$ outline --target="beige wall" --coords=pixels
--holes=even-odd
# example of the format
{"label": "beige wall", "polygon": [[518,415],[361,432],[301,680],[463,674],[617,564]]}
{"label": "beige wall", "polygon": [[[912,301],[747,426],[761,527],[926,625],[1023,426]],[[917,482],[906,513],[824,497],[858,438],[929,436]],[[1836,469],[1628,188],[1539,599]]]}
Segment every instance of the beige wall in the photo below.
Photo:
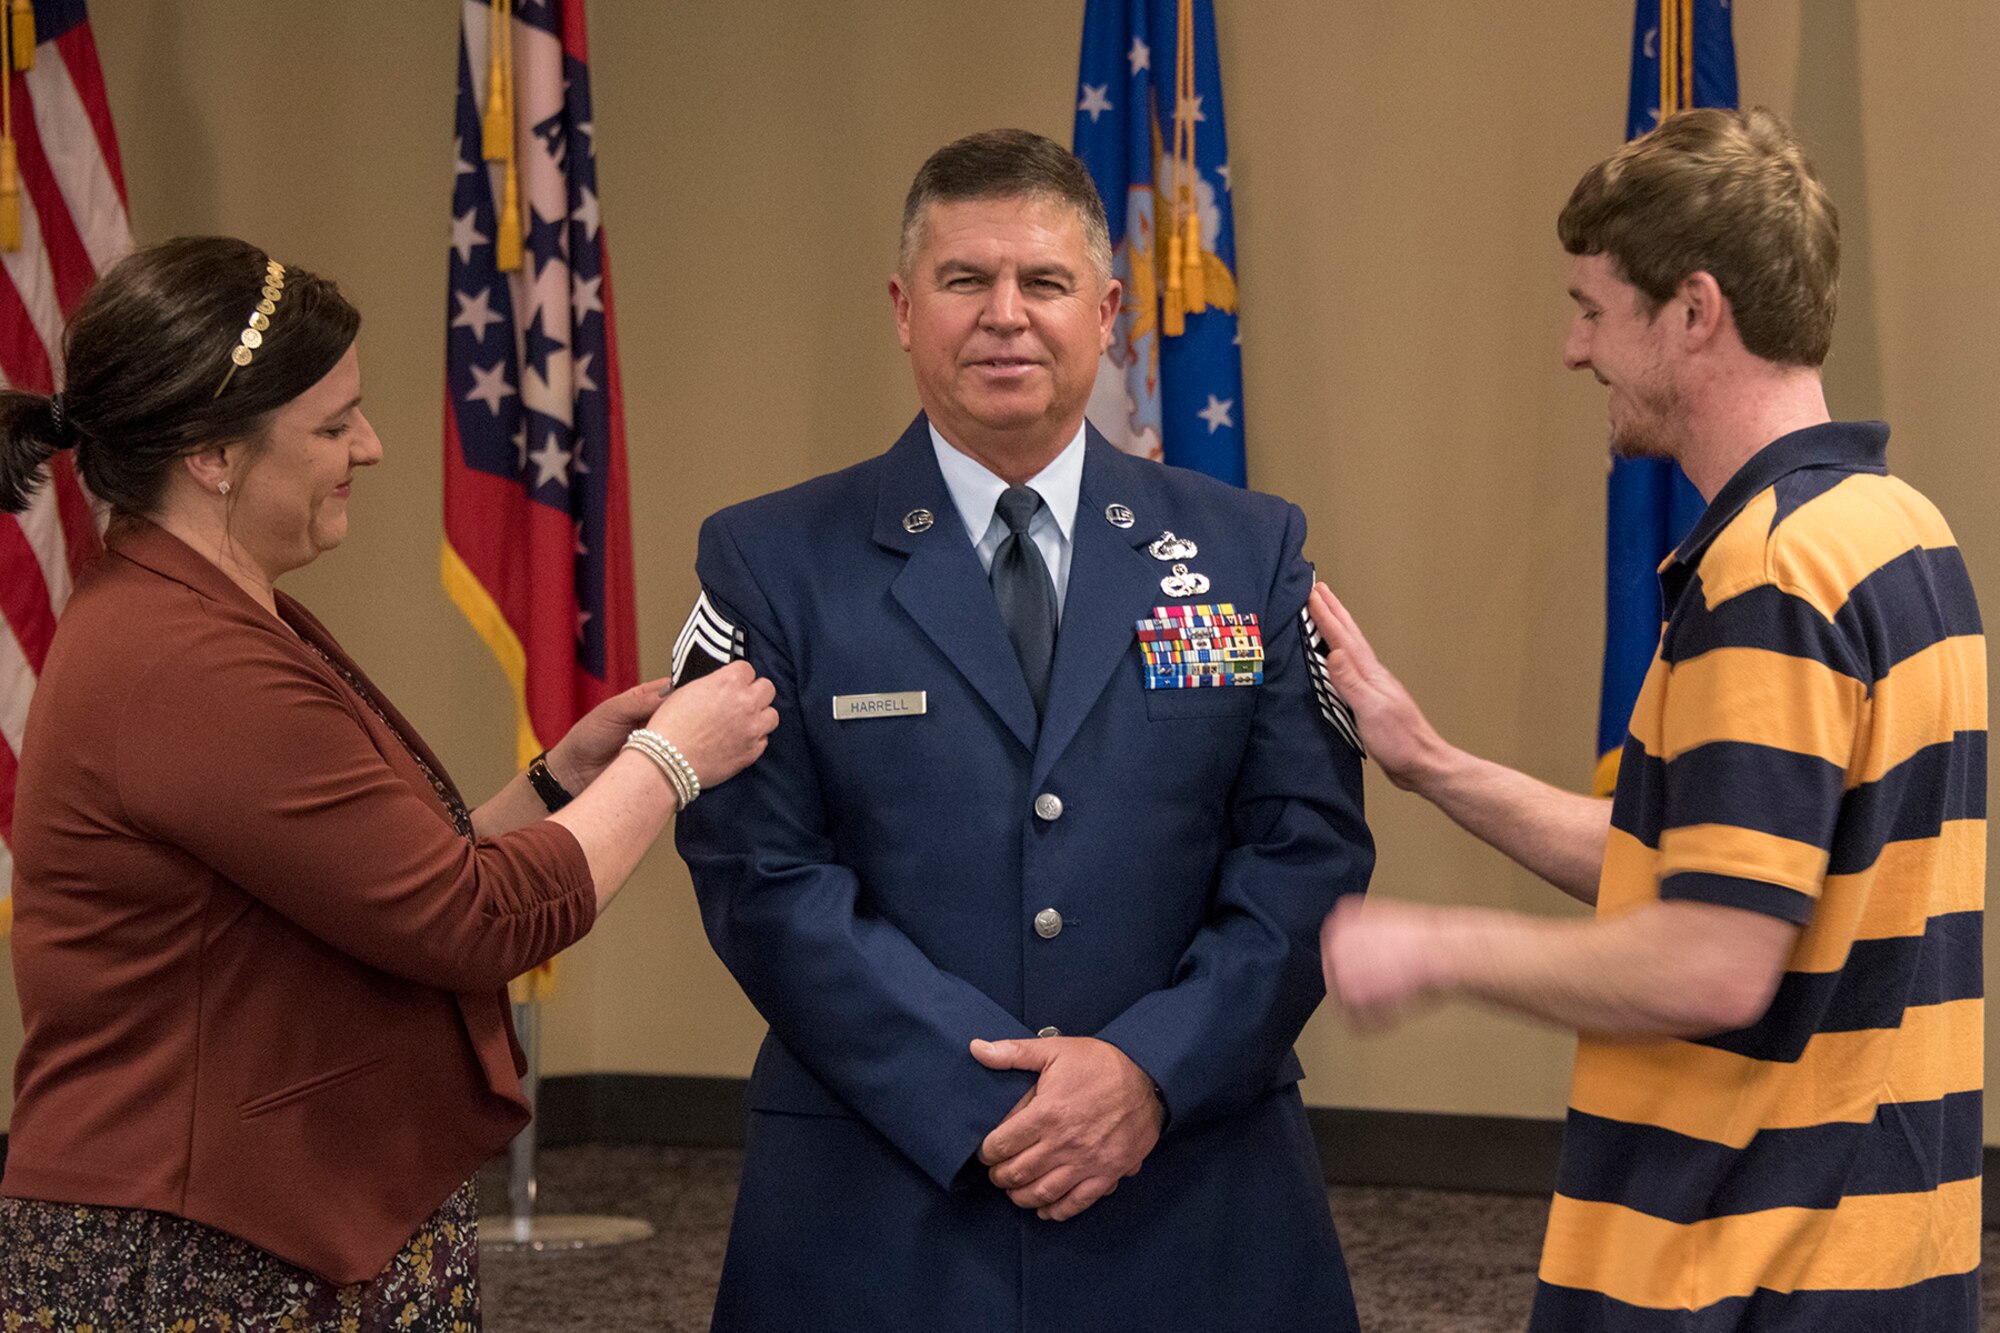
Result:
{"label": "beige wall", "polygon": [[[1631,6],[1623,0],[1528,0],[1492,7],[1447,0],[1222,0],[1220,20],[1240,244],[1252,482],[1300,502],[1314,525],[1309,551],[1449,735],[1561,784],[1588,780],[1601,638],[1602,393],[1557,361],[1567,308],[1552,220],[1571,183],[1621,136]],[[691,597],[694,528],[713,508],[879,451],[915,406],[883,297],[900,197],[918,161],[948,137],[998,123],[1069,136],[1080,2],[1020,0],[1015,5],[597,0],[592,15],[597,136],[628,399],[643,663],[658,671]],[[439,401],[457,8],[444,0],[368,0],[346,5],[100,0],[97,26],[141,239],[222,229],[337,277],[363,310],[368,407],[390,453],[357,487],[353,538],[293,583],[423,730],[470,792],[484,794],[508,775],[510,739],[502,677],[437,588]],[[2000,11],[1985,0],[1932,0],[1922,25],[1885,0],[1771,0],[1736,11],[1744,97],[1797,116],[1847,219],[1848,278],[1829,391],[1837,412],[1893,420],[1896,466],[1943,504],[1990,599],[2000,598],[2000,384],[1990,370],[2000,298],[2000,145],[1985,75],[2000,47]],[[572,953],[548,1015],[547,1070],[745,1074],[762,1026],[702,941],[684,869],[661,848],[595,936]],[[1552,1116],[1563,1106],[1570,1042],[1521,1024],[1454,1007],[1386,1039],[1354,1040],[1323,1014],[1304,1035],[1308,1100],[1324,1104]],[[1382,892],[1555,910],[1552,893],[1371,776]],[[12,1006],[0,1005],[0,1057],[19,1043]]]}

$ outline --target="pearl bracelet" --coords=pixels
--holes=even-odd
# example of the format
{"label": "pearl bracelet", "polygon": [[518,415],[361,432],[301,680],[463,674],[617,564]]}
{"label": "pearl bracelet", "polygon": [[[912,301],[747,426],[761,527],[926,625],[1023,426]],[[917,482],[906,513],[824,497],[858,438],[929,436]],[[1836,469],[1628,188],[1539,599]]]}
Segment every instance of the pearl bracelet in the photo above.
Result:
{"label": "pearl bracelet", "polygon": [[634,736],[629,738],[620,749],[640,752],[656,767],[675,795],[675,810],[683,811],[691,798],[683,776],[663,752]]}
{"label": "pearl bracelet", "polygon": [[700,780],[692,765],[672,742],[648,728],[639,728],[631,732],[623,748],[638,749],[654,762],[675,790],[679,803],[677,809],[686,809],[701,793]]}

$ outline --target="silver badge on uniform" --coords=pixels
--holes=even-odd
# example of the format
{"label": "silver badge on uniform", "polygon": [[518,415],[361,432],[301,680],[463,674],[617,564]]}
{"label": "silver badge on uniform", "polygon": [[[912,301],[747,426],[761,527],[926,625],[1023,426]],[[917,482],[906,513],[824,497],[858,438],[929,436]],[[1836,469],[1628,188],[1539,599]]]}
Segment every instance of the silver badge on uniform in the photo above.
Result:
{"label": "silver badge on uniform", "polygon": [[1194,541],[1180,537],[1170,531],[1163,531],[1160,537],[1147,546],[1149,553],[1156,559],[1163,561],[1182,561],[1196,557],[1199,548]]}
{"label": "silver badge on uniform", "polygon": [[926,508],[917,508],[908,512],[901,521],[906,533],[919,534],[931,528],[934,523],[934,515]]}
{"label": "silver badge on uniform", "polygon": [[1130,529],[1136,521],[1133,511],[1128,507],[1120,503],[1111,503],[1105,510],[1105,518],[1112,526],[1124,529]]}
{"label": "silver badge on uniform", "polygon": [[1177,598],[1201,595],[1209,590],[1211,585],[1207,575],[1189,571],[1186,565],[1178,563],[1173,565],[1171,574],[1161,580],[1161,588],[1168,596]]}

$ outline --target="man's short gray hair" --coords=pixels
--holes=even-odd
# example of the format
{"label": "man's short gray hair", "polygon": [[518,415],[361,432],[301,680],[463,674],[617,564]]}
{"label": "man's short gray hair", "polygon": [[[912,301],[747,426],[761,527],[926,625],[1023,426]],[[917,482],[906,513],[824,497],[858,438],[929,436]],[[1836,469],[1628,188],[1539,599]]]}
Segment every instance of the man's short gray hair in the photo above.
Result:
{"label": "man's short gray hair", "polygon": [[905,199],[897,269],[907,280],[916,251],[920,249],[931,204],[1002,198],[1036,198],[1073,208],[1083,226],[1086,251],[1101,280],[1109,281],[1113,267],[1107,215],[1089,172],[1076,154],[1047,138],[1021,129],[997,129],[966,136],[937,150],[920,168]]}

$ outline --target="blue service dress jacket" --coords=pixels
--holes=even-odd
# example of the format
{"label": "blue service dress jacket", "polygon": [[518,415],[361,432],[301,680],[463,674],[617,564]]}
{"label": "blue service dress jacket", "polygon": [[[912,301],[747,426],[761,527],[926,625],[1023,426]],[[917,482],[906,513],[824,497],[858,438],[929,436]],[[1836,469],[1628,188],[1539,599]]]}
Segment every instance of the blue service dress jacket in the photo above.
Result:
{"label": "blue service dress jacket", "polygon": [[[1039,721],[984,572],[946,489],[921,415],[889,452],[854,467],[717,513],[701,529],[697,570],[714,620],[776,686],[781,723],[759,762],[688,809],[676,831],[713,945],[770,1026],[748,1087],[747,1154],[713,1327],[720,1330],[898,1333],[1080,1333],[1084,1330],[1354,1330],[1356,1317],[1297,1083],[1296,1035],[1322,996],[1316,929],[1339,894],[1364,890],[1374,856],[1362,809],[1360,760],[1321,715],[1311,691],[1299,620],[1310,588],[1302,513],[1283,501],[1121,454],[1090,430],[1046,716]],[[1030,1073],[986,1070],[967,1051],[971,1038],[1029,1038],[1046,1029],[1113,1042],[1154,1079],[1169,1111],[1167,1130],[1136,1176],[1072,1221],[1046,1222],[1012,1204],[975,1159],[981,1142],[1033,1084]],[[1267,658],[1262,685],[1147,690],[1135,626],[1158,606],[1221,601],[1258,616]],[[1183,564],[1211,581],[1201,596],[1168,596],[1171,567],[1147,550],[1168,529],[1199,547]],[[923,705],[837,718],[836,698],[920,693]]]}

